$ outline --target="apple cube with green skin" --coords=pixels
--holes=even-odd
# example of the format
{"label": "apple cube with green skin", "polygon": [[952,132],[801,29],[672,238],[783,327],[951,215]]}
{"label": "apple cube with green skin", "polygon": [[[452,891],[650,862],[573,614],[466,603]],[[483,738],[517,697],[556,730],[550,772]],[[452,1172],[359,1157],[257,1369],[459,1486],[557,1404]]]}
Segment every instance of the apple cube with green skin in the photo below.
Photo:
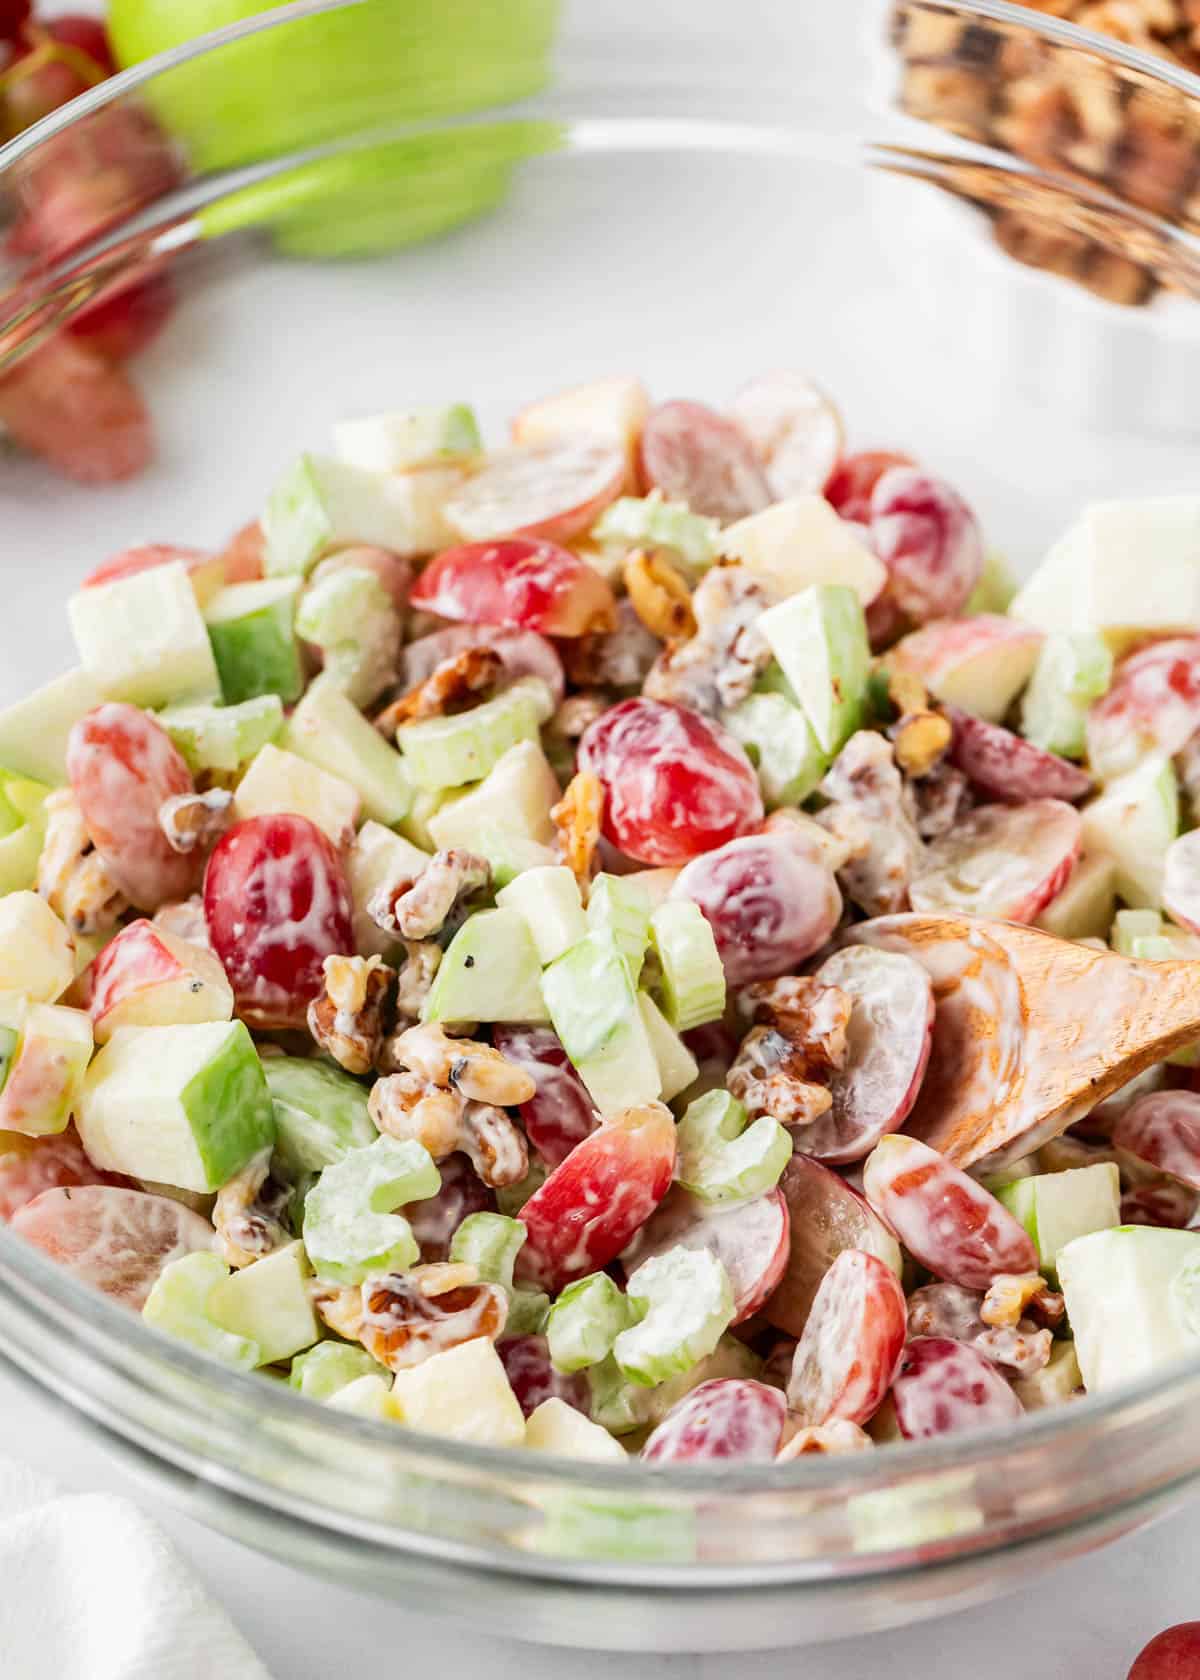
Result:
{"label": "apple cube with green skin", "polygon": [[1082,843],[1087,854],[1108,857],[1114,863],[1116,894],[1133,908],[1157,908],[1161,901],[1166,851],[1179,832],[1179,802],[1177,777],[1169,759],[1149,755],[1136,768],[1110,782],[1102,793],[1082,808]]}
{"label": "apple cube with green skin", "polygon": [[537,743],[540,727],[554,709],[546,685],[536,678],[524,678],[502,693],[464,713],[420,720],[402,725],[397,734],[406,773],[415,786],[432,790],[459,787],[485,778],[500,764],[510,749],[521,742]]}
{"label": "apple cube with green skin", "polygon": [[363,1348],[332,1341],[324,1341],[297,1355],[292,1361],[288,1384],[309,1399],[327,1401],[350,1384],[363,1377],[390,1378],[390,1373]]}
{"label": "apple cube with green skin", "polygon": [[573,1406],[557,1397],[550,1397],[535,1408],[526,1421],[524,1445],[528,1450],[550,1453],[576,1461],[628,1463],[626,1452],[608,1431],[586,1417]]}
{"label": "apple cube with green skin", "polygon": [[208,1312],[219,1327],[258,1346],[258,1364],[271,1365],[311,1347],[320,1338],[321,1328],[314,1311],[310,1286],[312,1272],[302,1242],[292,1242],[216,1283],[208,1297]]}
{"label": "apple cube with green skin", "polygon": [[889,654],[890,663],[919,677],[934,697],[990,722],[1000,722],[1033,673],[1044,638],[1038,630],[999,615],[981,614],[971,618],[935,621],[901,638]]}
{"label": "apple cube with green skin", "polygon": [[1105,938],[1114,915],[1116,887],[1116,865],[1110,857],[1084,855],[1074,867],[1065,885],[1036,920],[1034,925],[1061,938],[1076,940],[1087,938]]}
{"label": "apple cube with green skin", "polygon": [[1083,758],[1086,747],[1086,718],[1089,704],[1104,695],[1111,684],[1114,660],[1110,647],[1098,633],[1057,633],[1046,638],[1022,703],[1021,729],[1026,738],[1046,750],[1073,759]]}
{"label": "apple cube with green skin", "polygon": [[540,961],[544,964],[552,962],[586,933],[587,924],[578,883],[571,870],[562,865],[557,864],[547,867],[534,867],[520,874],[496,894],[497,907],[516,910],[526,921]]}
{"label": "apple cube with green skin", "polygon": [[90,1160],[99,1168],[202,1193],[218,1190],[261,1150],[274,1144],[275,1128],[270,1091],[250,1034],[242,1022],[122,1028],[117,1031],[89,1068],[77,1112],[77,1127]]}
{"label": "apple cube with green skin", "polygon": [[374,572],[366,568],[347,567],[316,576],[306,589],[297,614],[297,629],[306,642],[321,650],[325,680],[341,689],[358,708],[368,706],[395,677],[397,653],[402,635],[402,624],[393,599]]}
{"label": "apple cube with green skin", "polygon": [[501,1361],[490,1340],[480,1336],[432,1356],[419,1364],[396,1373],[391,1400],[402,1422],[415,1429],[481,1445],[494,1446],[518,1446],[525,1441],[525,1419]]}
{"label": "apple cube with green skin", "polygon": [[73,941],[65,925],[36,892],[14,891],[0,897],[0,992],[20,992],[32,1001],[52,1003],[67,990],[75,976]]}
{"label": "apple cube with green skin", "polygon": [[1058,1270],[1084,1385],[1090,1395],[1130,1383],[1200,1351],[1200,1233],[1148,1226],[1122,1226],[1076,1238],[1058,1253]]}
{"label": "apple cube with green skin", "polygon": [[368,820],[357,833],[346,858],[346,872],[352,900],[355,949],[363,956],[379,955],[386,957],[396,949],[397,937],[379,928],[367,912],[367,905],[376,891],[395,882],[416,879],[429,862],[431,854],[422,850],[378,821]]}
{"label": "apple cube with green skin", "polygon": [[483,448],[476,416],[469,405],[460,403],[437,409],[394,411],[334,424],[334,445],[341,460],[368,471],[393,473],[470,457]]}
{"label": "apple cube with green skin", "polygon": [[611,929],[593,930],[545,970],[541,988],[556,1032],[601,1113],[608,1116],[629,1107],[657,1100],[661,1093],[661,1077],[654,1047],[649,1038],[627,961]]}
{"label": "apple cube with green skin", "polygon": [[338,684],[326,673],[312,683],[289,719],[284,740],[285,748],[355,788],[361,798],[362,810],[370,820],[388,827],[400,821],[411,807],[413,791],[400,756],[387,743]]}
{"label": "apple cube with green skin", "polygon": [[368,1111],[368,1089],[339,1068],[312,1059],[280,1056],[264,1060],[263,1069],[273,1105],[275,1133],[272,1167],[286,1182],[294,1184],[374,1142],[378,1133]]}
{"label": "apple cube with green skin", "polygon": [[763,612],[757,624],[776,658],[810,724],[820,748],[833,756],[860,726],[864,717],[871,658],[861,601],[853,590],[841,584],[819,584],[805,589]]}
{"label": "apple cube with green skin", "polygon": [[0,1129],[33,1137],[62,1133],[79,1106],[84,1079],[93,1050],[92,1021],[80,1010],[54,1005],[28,1002],[24,997],[8,993],[0,998],[0,1025],[11,1048],[0,1097]]}
{"label": "apple cube with green skin", "polygon": [[352,840],[360,809],[360,795],[349,782],[290,751],[269,744],[261,749],[236,788],[232,810],[236,822],[254,816],[287,813],[303,816],[320,828],[338,849]]}
{"label": "apple cube with green skin", "polygon": [[506,835],[519,836],[543,846],[553,845],[555,831],[550,812],[561,797],[561,788],[537,740],[528,738],[509,748],[479,785],[444,803],[428,820],[428,831],[436,849],[447,849],[459,845],[475,850],[475,836],[490,828]]}
{"label": "apple cube with green skin", "polygon": [[88,980],[88,1009],[93,1021],[97,1045],[106,1044],[121,1027],[143,1027],[231,1021],[234,1007],[233,994],[220,961],[209,951],[174,936],[144,918],[121,929],[91,965]]}
{"label": "apple cube with green skin", "polygon": [[830,756],[822,749],[804,712],[786,695],[774,692],[753,693],[722,717],[723,724],[742,743],[756,770],[767,810],[800,804],[814,791],[831,763]]}
{"label": "apple cube with green skin", "polygon": [[283,706],[278,694],[269,693],[230,706],[200,705],[170,707],[158,714],[158,718],[194,774],[209,770],[231,773],[255,756],[260,749],[277,738],[283,726],[284,717]]}
{"label": "apple cube with green skin", "polygon": [[368,543],[405,556],[425,555],[453,545],[457,538],[440,511],[447,499],[462,482],[462,473],[455,468],[437,468],[401,475],[368,471],[339,460],[304,454],[284,475],[270,495],[262,521],[266,539],[266,569],[269,575],[307,574],[321,556],[332,549]]}
{"label": "apple cube with green skin", "polygon": [[470,849],[488,862],[491,869],[493,886],[498,889],[506,887],[526,872],[559,867],[558,855],[554,849],[523,836],[490,825],[476,832]]}
{"label": "apple cube with green skin", "polygon": [[83,668],[73,669],[0,712],[0,769],[53,787],[67,784],[66,751],[70,731],[79,720],[101,703],[104,697],[95,679]]}
{"label": "apple cube with green skin", "polygon": [[292,704],[304,690],[304,679],[296,633],[296,613],[301,580],[294,578],[277,578],[231,585],[218,592],[204,614],[225,702],[230,706],[272,693],[285,704]]}
{"label": "apple cube with green skin", "polygon": [[358,1284],[374,1273],[406,1270],[419,1259],[419,1248],[407,1219],[394,1212],[399,1206],[436,1195],[441,1185],[440,1173],[429,1154],[419,1143],[380,1136],[369,1147],[353,1150],[324,1169],[305,1200],[303,1232],[305,1246],[318,1276],[342,1284]]}
{"label": "apple cube with green skin", "polygon": [[1106,1162],[1056,1173],[1029,1175],[994,1191],[998,1199],[1026,1229],[1038,1249],[1039,1268],[1048,1278],[1055,1275],[1059,1251],[1079,1236],[1116,1227],[1120,1222],[1120,1178],[1116,1163]]}
{"label": "apple cube with green skin", "polygon": [[540,1023],[548,1018],[541,984],[542,966],[525,916],[510,907],[476,912],[467,919],[446,950],[421,1015],[425,1021]]}
{"label": "apple cube with green skin", "polygon": [[163,707],[182,700],[213,700],[220,694],[220,682],[208,633],[184,565],[179,560],[100,586],[81,590],[68,601],[68,616],[84,670],[106,698],[146,707]]}
{"label": "apple cube with green skin", "polygon": [[251,1370],[264,1361],[257,1343],[216,1323],[211,1304],[215,1291],[230,1280],[230,1268],[217,1254],[197,1251],[170,1262],[157,1277],[141,1312],[147,1322],[235,1369]]}
{"label": "apple cube with green skin", "polygon": [[886,569],[852,524],[841,519],[823,496],[811,493],[778,502],[727,527],[720,536],[720,553],[736,560],[771,585],[782,602],[815,586],[848,587],[863,607],[871,603],[882,591],[887,579]]}

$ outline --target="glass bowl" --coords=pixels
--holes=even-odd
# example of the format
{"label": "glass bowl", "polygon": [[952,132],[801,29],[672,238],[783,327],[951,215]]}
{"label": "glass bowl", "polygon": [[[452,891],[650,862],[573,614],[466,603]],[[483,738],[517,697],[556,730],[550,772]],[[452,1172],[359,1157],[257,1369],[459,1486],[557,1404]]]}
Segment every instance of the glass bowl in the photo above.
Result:
{"label": "glass bowl", "polygon": [[[831,8],[580,1],[557,16],[553,0],[332,0],[283,7],[142,65],[91,92],[0,151],[0,188],[19,217],[65,153],[86,181],[103,180],[105,124],[116,109],[147,112],[171,132],[174,162],[69,249],[36,263],[10,253],[0,296],[0,374],[36,382],[44,345],[98,298],[165,271],[177,302],[169,323],[134,368],[158,435],[153,465],[103,489],[55,477],[41,460],[10,451],[2,460],[0,702],[14,698],[71,662],[63,602],[86,568],[147,539],[216,547],[257,511],[280,468],[345,414],[466,396],[492,429],[531,397],[613,371],[640,371],[657,394],[723,401],[752,373],[780,364],[809,371],[839,399],[855,446],[906,447],[961,487],[1016,570],[1028,571],[1089,497],[1193,488],[1196,444],[1198,81],[1182,68],[1018,7],[989,2]],[[1200,1361],[1127,1390],[1029,1417],[1023,1428],[775,1467],[647,1473],[466,1446],[318,1408],[276,1382],[233,1374],[157,1334],[0,1230],[0,1336],[6,1357],[204,1520],[274,1554],[374,1591],[532,1640],[633,1649],[746,1649],[855,1634],[981,1600],[1136,1525],[1182,1496],[1200,1472]]]}

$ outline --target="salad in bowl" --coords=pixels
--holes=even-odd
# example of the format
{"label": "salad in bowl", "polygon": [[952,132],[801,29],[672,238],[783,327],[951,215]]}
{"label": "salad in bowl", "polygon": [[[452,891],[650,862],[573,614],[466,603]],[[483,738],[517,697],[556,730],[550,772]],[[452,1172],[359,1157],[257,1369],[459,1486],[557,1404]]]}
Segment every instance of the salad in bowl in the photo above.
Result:
{"label": "salad in bowl", "polygon": [[[1200,1094],[1187,1044],[1053,1135],[1017,1136],[999,1158],[939,1146],[943,1091],[996,997],[1020,983],[986,927],[1013,922],[1149,963],[1200,955],[1200,844],[1189,822],[1200,775],[1200,500],[1182,496],[1090,505],[1017,593],[961,491],[903,452],[849,448],[837,407],[804,376],[778,371],[751,381],[724,411],[693,400],[653,402],[638,379],[619,375],[532,403],[489,448],[468,405],[347,418],[324,449],[285,466],[254,519],[218,553],[160,544],[116,554],[88,575],[67,605],[79,666],[0,715],[0,1218],[85,1282],[225,1365],[284,1381],[317,1404],[478,1445],[523,1447],[596,1462],[755,1462],[864,1451],[996,1425],[1124,1383],[1200,1349]],[[940,916],[973,927],[970,965],[951,968],[916,931]]]}

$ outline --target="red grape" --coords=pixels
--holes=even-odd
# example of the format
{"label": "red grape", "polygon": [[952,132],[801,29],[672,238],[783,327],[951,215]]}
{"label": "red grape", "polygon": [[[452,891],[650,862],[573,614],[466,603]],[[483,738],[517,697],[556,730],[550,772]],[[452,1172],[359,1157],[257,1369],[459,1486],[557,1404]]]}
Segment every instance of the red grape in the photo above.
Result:
{"label": "red grape", "polygon": [[312,822],[296,814],[257,815],[232,827],[211,853],[204,880],[205,915],[213,948],[223,964],[235,994],[238,1014],[254,1027],[305,1027],[307,1006],[323,989],[323,962],[328,955],[354,953],[350,895],[342,864],[331,842]]}
{"label": "red grape", "polygon": [[797,1149],[822,1161],[840,1163],[863,1159],[885,1133],[898,1130],[912,1109],[921,1087],[930,1054],[934,1016],[933,988],[925,970],[912,958],[863,946],[849,946],[830,957],[817,972],[818,981],[846,992],[852,1001],[846,1063],[829,1077],[833,1105],[825,1115],[794,1133]]}
{"label": "red grape", "polygon": [[1089,775],[1068,760],[1047,751],[1003,727],[948,706],[944,709],[954,728],[949,760],[967,775],[972,783],[994,798],[1019,803],[1047,798],[1072,802],[1087,796],[1092,786]]}
{"label": "red grape", "polygon": [[605,789],[604,833],[614,846],[631,858],[652,865],[679,865],[750,830],[763,820],[763,806],[757,777],[740,744],[719,725],[681,706],[640,697],[628,699],[609,709],[586,729],[579,746],[578,768],[596,773]]}
{"label": "red grape", "polygon": [[549,1028],[497,1025],[493,1031],[493,1044],[509,1060],[529,1073],[538,1085],[534,1096],[519,1106],[522,1124],[531,1145],[551,1169],[559,1166],[582,1140],[591,1134],[600,1122],[591,1096],[576,1073],[557,1035]]}
{"label": "red grape", "polygon": [[914,467],[915,463],[909,455],[893,451],[865,451],[845,457],[833,469],[824,487],[824,495],[843,519],[865,525],[869,524],[872,493],[880,478],[893,467]]}
{"label": "red grape", "polygon": [[93,1167],[74,1128],[70,1127],[55,1136],[28,1138],[14,1134],[4,1134],[0,1152],[0,1222],[10,1220],[17,1210],[47,1190],[97,1184],[124,1184],[123,1179]]}
{"label": "red grape", "polygon": [[74,725],[67,741],[67,771],[91,840],[120,888],[137,908],[151,912],[167,901],[183,899],[194,889],[200,872],[200,858],[173,851],[159,824],[159,812],[166,799],[194,791],[192,776],[180,753],[157,720],[134,705],[112,702],[99,706]]}
{"label": "red grape", "polygon": [[1185,1229],[1190,1227],[1200,1205],[1200,1195],[1182,1183],[1162,1181],[1133,1187],[1123,1192],[1120,1201],[1120,1224],[1125,1225],[1142,1225],[1163,1227],[1171,1229]]}
{"label": "red grape", "polygon": [[75,1277],[139,1311],[156,1279],[167,1264],[187,1253],[211,1249],[214,1231],[207,1221],[173,1199],[108,1185],[86,1185],[80,1188],[57,1188],[44,1191],[14,1214],[9,1227],[68,1269]]}
{"label": "red grape", "polygon": [[778,1286],[788,1259],[790,1222],[787,1204],[777,1189],[726,1211],[712,1208],[676,1185],[672,1188],[621,1257],[627,1272],[651,1257],[677,1247],[708,1249],[722,1262],[734,1290],[735,1324],[744,1322],[757,1312]]}
{"label": "red grape", "polygon": [[752,1379],[713,1379],[697,1386],[671,1409],[646,1441],[641,1456],[645,1463],[670,1463],[732,1461],[747,1463],[773,1460],[779,1449],[787,1414],[785,1398],[776,1390]]}
{"label": "red grape", "polygon": [[1088,759],[1099,772],[1108,777],[1131,768],[1149,752],[1174,757],[1200,728],[1200,636],[1162,641],[1132,654],[1120,663],[1108,693],[1090,708],[1087,723]]}
{"label": "red grape", "polygon": [[790,1246],[781,1280],[763,1309],[767,1320],[775,1327],[797,1337],[802,1334],[822,1280],[841,1251],[856,1249],[875,1256],[898,1273],[901,1263],[900,1251],[894,1237],[863,1198],[837,1173],[802,1154],[793,1155],[778,1185],[790,1213]]}
{"label": "red grape", "polygon": [[645,489],[660,489],[667,498],[685,501],[693,512],[730,522],[765,508],[773,498],[751,440],[735,422],[698,403],[689,401],[675,401],[653,407],[645,423],[639,445],[639,473]]}
{"label": "red grape", "polygon": [[838,459],[844,439],[840,413],[827,396],[802,374],[779,370],[761,376],[742,389],[732,404],[732,415],[754,447],[774,497],[780,499],[821,492]]}
{"label": "red grape", "polygon": [[550,541],[518,537],[507,541],[474,543],[444,551],[429,563],[412,589],[412,606],[447,619],[534,631],[550,636],[576,637],[602,627],[611,621],[616,607],[610,587],[584,559]]}
{"label": "red grape", "polygon": [[55,41],[84,53],[93,61],[104,77],[114,75],[117,69],[103,22],[93,17],[81,14],[63,14],[47,20],[41,27]]}
{"label": "red grape", "polygon": [[1064,887],[1081,852],[1082,826],[1078,810],[1059,799],[1039,799],[1017,806],[993,804],[978,807],[961,819],[949,833],[929,845],[923,864],[910,884],[910,902],[915,912],[958,913],[1031,923]]}
{"label": "red grape", "polygon": [[787,1392],[789,1410],[808,1426],[819,1426],[836,1419],[862,1424],[874,1415],[889,1389],[906,1336],[907,1323],[905,1295],[894,1273],[879,1258],[849,1248],[837,1256],[821,1283],[796,1350]]}
{"label": "red grape", "polygon": [[1190,1188],[1200,1191],[1200,1094],[1183,1090],[1163,1090],[1140,1098],[1117,1120],[1112,1133],[1113,1145]]}
{"label": "red grape", "polygon": [[559,1398],[587,1416],[590,1409],[590,1393],[587,1378],[583,1373],[569,1375],[556,1371],[551,1363],[547,1339],[538,1335],[525,1335],[501,1340],[496,1347],[498,1354],[523,1413],[528,1418],[546,1399]]}
{"label": "red grape", "polygon": [[906,1344],[891,1391],[899,1427],[905,1439],[924,1439],[1012,1421],[1023,1415],[1022,1405],[1005,1379],[974,1349],[962,1343],[938,1337],[920,1337]]}
{"label": "red grape", "polygon": [[100,563],[82,581],[80,588],[98,587],[136,575],[180,560],[190,572],[215,564],[212,556],[198,550],[165,544],[148,544],[126,550]]}
{"label": "red grape", "polygon": [[141,472],[153,458],[154,444],[149,417],[141,398],[124,373],[89,348],[61,333],[25,357],[0,380],[0,420],[18,445],[39,456],[68,477],[85,484],[104,484],[123,481]]}
{"label": "red grape", "polygon": [[588,436],[575,436],[496,451],[445,502],[444,515],[451,528],[468,542],[487,542],[507,536],[542,537],[564,543],[589,530],[603,509],[620,495],[625,483],[627,464],[625,451],[619,444]]}
{"label": "red grape", "polygon": [[1126,1680],[1200,1680],[1200,1622],[1193,1621],[1178,1624],[1159,1633],[1141,1651],[1129,1672]]}
{"label": "red grape", "polygon": [[71,318],[67,330],[110,362],[122,362],[140,353],[156,338],[169,319],[175,304],[174,288],[167,273],[158,272],[117,287]]}
{"label": "red grape", "polygon": [[894,466],[884,473],[872,490],[870,509],[871,545],[889,572],[886,592],[908,618],[919,623],[942,617],[952,617],[962,609],[980,577],[983,565],[983,540],[977,519],[963,500],[949,485],[914,468]]}
{"label": "red grape", "polygon": [[421,1263],[438,1263],[448,1260],[451,1239],[464,1219],[476,1213],[497,1211],[495,1197],[478,1176],[466,1154],[453,1153],[439,1163],[441,1186],[434,1196],[405,1205],[404,1212],[420,1249]]}
{"label": "red grape", "polygon": [[672,887],[671,896],[695,901],[711,925],[730,986],[790,974],[830,939],[842,912],[841,893],[824,853],[791,827],[737,839],[697,857],[682,872]]}
{"label": "red grape", "polygon": [[670,1111],[658,1103],[623,1111],[579,1143],[525,1204],[518,1216],[527,1229],[527,1240],[517,1259],[518,1272],[526,1279],[551,1293],[613,1261],[653,1212],[669,1188],[675,1161],[675,1125]]}
{"label": "red grape", "polygon": [[894,1135],[883,1140],[868,1159],[864,1169],[864,1188],[868,1201],[913,1256],[938,1277],[970,1288],[985,1289],[996,1274],[1037,1272],[1038,1253],[1026,1230],[982,1185],[916,1138]]}

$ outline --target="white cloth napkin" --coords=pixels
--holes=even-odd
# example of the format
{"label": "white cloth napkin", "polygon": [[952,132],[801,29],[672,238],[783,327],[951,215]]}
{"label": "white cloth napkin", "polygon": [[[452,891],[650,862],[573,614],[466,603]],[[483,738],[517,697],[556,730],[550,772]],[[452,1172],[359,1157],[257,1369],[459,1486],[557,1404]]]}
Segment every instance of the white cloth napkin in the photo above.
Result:
{"label": "white cloth napkin", "polygon": [[0,1672],[5,1680],[271,1680],[269,1675],[222,1611],[208,1597],[158,1529],[124,1498],[98,1493],[72,1494],[22,1465],[0,1459]]}

